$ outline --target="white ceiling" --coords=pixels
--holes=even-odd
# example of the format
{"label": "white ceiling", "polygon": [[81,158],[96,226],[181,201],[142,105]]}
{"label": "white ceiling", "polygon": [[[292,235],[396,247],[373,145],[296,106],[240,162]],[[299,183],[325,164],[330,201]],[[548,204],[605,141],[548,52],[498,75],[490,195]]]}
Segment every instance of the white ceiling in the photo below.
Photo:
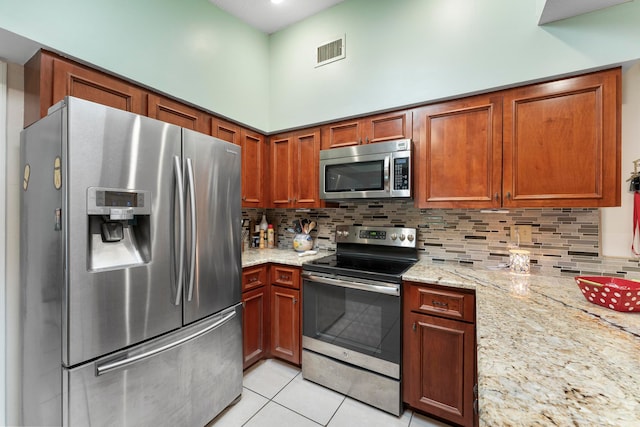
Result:
{"label": "white ceiling", "polygon": [[539,22],[540,25],[590,12],[612,6],[628,2],[633,0],[546,0]]}
{"label": "white ceiling", "polygon": [[251,26],[267,34],[271,34],[292,24],[298,22],[334,5],[340,3],[345,0],[283,0],[278,4],[274,4],[269,0],[208,0],[214,5],[237,17]]}

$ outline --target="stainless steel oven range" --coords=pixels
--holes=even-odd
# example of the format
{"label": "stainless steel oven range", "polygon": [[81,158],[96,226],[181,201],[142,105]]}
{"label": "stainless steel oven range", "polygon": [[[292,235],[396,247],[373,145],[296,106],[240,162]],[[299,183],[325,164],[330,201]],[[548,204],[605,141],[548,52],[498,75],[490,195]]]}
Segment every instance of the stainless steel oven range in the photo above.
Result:
{"label": "stainless steel oven range", "polygon": [[401,388],[401,276],[417,261],[416,228],[337,226],[336,235],[337,253],[303,265],[303,304],[302,373],[305,378],[399,416],[402,409]]}

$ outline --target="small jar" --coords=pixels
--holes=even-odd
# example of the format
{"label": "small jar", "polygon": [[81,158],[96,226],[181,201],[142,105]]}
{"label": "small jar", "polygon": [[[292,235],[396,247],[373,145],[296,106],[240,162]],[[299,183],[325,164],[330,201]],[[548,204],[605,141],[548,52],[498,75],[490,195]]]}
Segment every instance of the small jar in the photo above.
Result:
{"label": "small jar", "polygon": [[269,223],[267,231],[267,248],[271,249],[274,248],[275,239],[273,225]]}
{"label": "small jar", "polygon": [[509,251],[510,255],[510,268],[513,273],[522,274],[529,274],[530,270],[530,252],[526,250],[521,250],[513,249]]}

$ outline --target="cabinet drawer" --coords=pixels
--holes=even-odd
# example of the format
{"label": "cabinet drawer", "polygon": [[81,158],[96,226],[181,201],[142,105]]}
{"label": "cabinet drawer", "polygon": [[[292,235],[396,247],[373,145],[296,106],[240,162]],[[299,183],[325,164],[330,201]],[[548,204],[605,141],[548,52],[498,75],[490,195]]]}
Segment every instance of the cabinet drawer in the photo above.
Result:
{"label": "cabinet drawer", "polygon": [[266,266],[261,266],[257,267],[248,267],[243,269],[242,276],[242,292],[243,292],[265,285],[267,282],[267,275]]}
{"label": "cabinet drawer", "polygon": [[474,322],[475,305],[475,298],[473,294],[449,288],[414,283],[405,286],[406,304],[407,309],[415,312],[466,321],[469,322]]}
{"label": "cabinet drawer", "polygon": [[295,289],[300,289],[300,269],[295,267],[284,266],[278,265],[271,265],[271,284],[288,287]]}

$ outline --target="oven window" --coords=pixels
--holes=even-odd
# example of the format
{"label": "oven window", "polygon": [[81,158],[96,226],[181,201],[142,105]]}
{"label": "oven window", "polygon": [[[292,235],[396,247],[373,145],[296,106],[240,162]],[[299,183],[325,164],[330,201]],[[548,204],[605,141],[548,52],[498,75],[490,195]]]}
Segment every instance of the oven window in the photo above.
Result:
{"label": "oven window", "polygon": [[357,191],[384,190],[384,160],[358,162],[343,164],[325,165],[325,192],[340,192]]}
{"label": "oven window", "polygon": [[305,280],[303,298],[303,335],[394,363],[400,363],[400,297],[313,282]]}

